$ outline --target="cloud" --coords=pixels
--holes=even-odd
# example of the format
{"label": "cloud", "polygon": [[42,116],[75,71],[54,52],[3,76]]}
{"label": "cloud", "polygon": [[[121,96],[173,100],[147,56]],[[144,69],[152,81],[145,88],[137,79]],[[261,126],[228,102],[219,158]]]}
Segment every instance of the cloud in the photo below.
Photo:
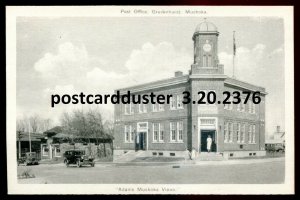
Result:
{"label": "cloud", "polygon": [[[129,58],[125,64],[126,68],[129,70],[130,76],[138,82],[142,81],[145,82],[157,80],[164,78],[172,77],[175,71],[180,70],[186,72],[191,68],[189,67],[192,63],[192,59],[191,55],[187,52],[183,50],[176,50],[173,44],[166,42],[162,42],[154,46],[152,43],[146,43],[142,45],[141,49],[133,50]],[[147,74],[144,72],[147,71]]]}
{"label": "cloud", "polygon": [[72,43],[68,42],[59,45],[57,54],[50,53],[46,53],[42,58],[35,63],[34,68],[35,70],[39,72],[46,77],[48,76],[53,77],[59,77],[63,75],[65,76],[68,75],[73,75],[74,70],[74,68],[76,72],[84,70],[87,66],[88,62],[88,54],[84,46],[80,47],[74,46]]}
{"label": "cloud", "polygon": [[[255,45],[252,49],[244,47],[238,47],[236,52],[235,61],[235,70],[234,72],[237,79],[243,80],[247,82],[253,82],[258,84],[259,80],[257,80],[257,74],[261,74],[263,70],[264,70],[269,66],[264,66],[263,63],[264,58],[267,56],[266,50],[266,46],[260,43]],[[229,76],[232,76],[233,72],[233,55],[229,53],[225,52],[221,52],[220,54],[219,52],[219,59],[221,64],[224,64],[224,73]]]}
{"label": "cloud", "polygon": [[128,59],[125,63],[125,66],[128,72],[120,74],[116,71],[112,72],[108,72],[98,67],[93,68],[91,71],[87,72],[86,77],[91,85],[99,91],[113,91],[113,90],[139,84],[146,83],[152,81],[173,77],[174,72],[180,70],[187,73],[188,69],[192,62],[192,58],[186,51],[182,50],[176,50],[174,46],[170,43],[166,42],[162,42],[156,45],[148,42],[142,45],[140,49],[136,49],[132,51]]}

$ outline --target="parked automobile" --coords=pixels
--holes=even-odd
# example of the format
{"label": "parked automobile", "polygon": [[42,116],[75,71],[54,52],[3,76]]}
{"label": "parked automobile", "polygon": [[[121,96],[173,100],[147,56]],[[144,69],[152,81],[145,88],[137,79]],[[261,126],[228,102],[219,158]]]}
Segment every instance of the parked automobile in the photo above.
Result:
{"label": "parked automobile", "polygon": [[20,158],[19,160],[18,158],[18,165],[23,164],[27,165],[25,166],[30,165],[38,165],[39,163],[38,161],[36,152],[28,152],[24,154],[26,155],[25,156]]}
{"label": "parked automobile", "polygon": [[69,150],[64,153],[64,163],[65,163],[67,167],[71,164],[74,164],[78,166],[76,167],[80,167],[84,165],[89,165],[93,167],[95,166],[94,158],[91,156],[86,155],[84,150]]}
{"label": "parked automobile", "polygon": [[272,144],[267,144],[266,146],[266,150],[269,152],[285,152],[285,146],[281,143],[276,143]]}

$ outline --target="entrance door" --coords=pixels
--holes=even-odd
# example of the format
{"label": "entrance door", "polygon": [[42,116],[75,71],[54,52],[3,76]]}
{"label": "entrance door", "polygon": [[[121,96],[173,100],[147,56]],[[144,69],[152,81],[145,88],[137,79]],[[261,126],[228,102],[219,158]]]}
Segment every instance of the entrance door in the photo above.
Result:
{"label": "entrance door", "polygon": [[200,148],[201,152],[207,152],[207,139],[209,135],[210,135],[212,139],[211,152],[216,152],[216,145],[215,130],[201,130],[201,144]]}
{"label": "entrance door", "polygon": [[148,133],[144,132],[139,132],[138,134],[137,132],[136,139],[136,150],[146,150],[146,134]]}

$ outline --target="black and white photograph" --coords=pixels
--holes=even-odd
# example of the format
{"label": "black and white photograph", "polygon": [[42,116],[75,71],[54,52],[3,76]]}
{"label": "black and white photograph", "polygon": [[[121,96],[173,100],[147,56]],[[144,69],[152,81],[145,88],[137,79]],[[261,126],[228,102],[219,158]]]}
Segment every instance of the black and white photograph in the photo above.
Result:
{"label": "black and white photograph", "polygon": [[31,7],[8,6],[6,24],[7,38],[7,160],[9,193],[16,194],[290,194],[294,193],[294,140],[293,7],[248,7],[164,6],[145,6]]}

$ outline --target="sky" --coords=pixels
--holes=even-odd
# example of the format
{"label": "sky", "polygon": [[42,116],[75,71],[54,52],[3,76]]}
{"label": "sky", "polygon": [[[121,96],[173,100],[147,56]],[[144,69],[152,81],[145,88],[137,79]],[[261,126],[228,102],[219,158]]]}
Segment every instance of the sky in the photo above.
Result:
{"label": "sky", "polygon": [[[112,94],[115,89],[162,79],[174,76],[174,72],[179,70],[187,74],[193,62],[193,45],[192,36],[196,27],[204,19],[197,17],[97,17],[92,18],[80,17],[47,18],[33,17],[18,17],[17,22],[17,118],[37,114],[44,118],[53,118],[54,124],[58,124],[62,112],[78,108],[87,109],[92,107],[85,105],[58,105],[52,108],[50,101],[51,94],[76,94],[81,92],[95,94]],[[268,94],[266,101],[266,133],[273,133],[278,124],[284,129],[284,26],[282,18],[238,17],[213,17],[206,20],[215,24],[220,32],[218,46],[220,64],[224,64],[225,75],[232,76],[232,32],[236,31],[236,44],[237,48],[235,74],[237,79],[265,87]],[[99,107],[105,119],[113,119],[113,105],[93,105],[92,108]]]}

